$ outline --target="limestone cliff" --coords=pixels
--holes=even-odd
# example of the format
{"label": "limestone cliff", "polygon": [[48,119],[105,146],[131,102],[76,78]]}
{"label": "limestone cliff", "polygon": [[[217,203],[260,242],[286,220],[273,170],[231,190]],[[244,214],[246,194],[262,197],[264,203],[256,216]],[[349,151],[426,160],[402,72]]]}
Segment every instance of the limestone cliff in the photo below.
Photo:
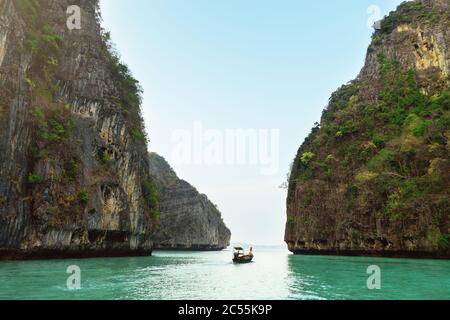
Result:
{"label": "limestone cliff", "polygon": [[366,63],[357,79],[343,86],[333,94],[320,122],[301,146],[292,166],[287,201],[287,219],[285,239],[290,250],[296,253],[436,257],[450,257],[450,143],[450,93],[449,89],[450,43],[450,31],[449,0],[416,0],[401,4],[399,8],[381,21],[381,26],[375,33],[367,54]]}
{"label": "limestone cliff", "polygon": [[[98,0],[0,0],[0,238],[0,258],[137,255],[151,254],[152,244],[150,237],[154,225],[156,205],[149,196],[150,177],[145,134],[140,113],[140,90],[137,82],[111,49],[107,34],[100,29]],[[74,4],[81,8],[81,29],[69,30],[66,24],[67,16],[66,9]]]}
{"label": "limestone cliff", "polygon": [[152,152],[149,157],[150,171],[158,193],[159,207],[160,211],[159,220],[160,225],[153,237],[155,248],[163,249],[192,250],[220,250],[229,246],[231,233],[225,225],[218,210],[215,205],[211,203],[205,195],[201,194],[187,182],[179,179],[165,159]]}
{"label": "limestone cliff", "polygon": [[[230,233],[223,223],[219,212],[204,195],[200,194],[186,182],[179,180],[164,160],[154,155],[148,156],[146,134],[140,112],[141,88],[113,48],[108,33],[101,29],[98,0],[0,0],[0,219],[0,259],[142,255],[151,255],[154,239],[158,248],[208,249],[215,250],[225,248],[229,243]],[[69,28],[67,24],[72,5],[81,8],[81,28]]]}

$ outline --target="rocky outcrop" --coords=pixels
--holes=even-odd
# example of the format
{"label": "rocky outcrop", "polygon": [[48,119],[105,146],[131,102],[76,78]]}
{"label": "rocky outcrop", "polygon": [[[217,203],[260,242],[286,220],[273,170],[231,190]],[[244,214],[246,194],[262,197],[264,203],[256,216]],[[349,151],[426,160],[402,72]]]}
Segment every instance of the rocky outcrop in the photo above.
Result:
{"label": "rocky outcrop", "polygon": [[[107,35],[99,26],[98,0],[0,0],[0,231],[0,258],[142,255],[151,255],[152,243],[150,236],[154,226],[155,206],[147,201],[149,174],[146,141],[139,108],[140,100],[138,83],[111,50]],[[74,4],[81,8],[81,29],[68,30],[66,8]]]}
{"label": "rocky outcrop", "polygon": [[333,94],[320,122],[301,146],[294,161],[289,181],[285,240],[290,250],[296,253],[393,256],[450,258],[450,190],[449,71],[450,61],[449,0],[417,0],[404,3],[381,22],[381,28],[375,32],[368,51],[365,65],[357,79],[343,86]]}
{"label": "rocky outcrop", "polygon": [[152,152],[149,156],[150,172],[159,194],[158,198],[160,211],[159,218],[159,227],[153,236],[155,248],[162,249],[185,250],[221,250],[229,246],[231,233],[225,225],[218,210],[214,204],[209,201],[206,195],[201,194],[187,182],[179,179],[165,159]]}

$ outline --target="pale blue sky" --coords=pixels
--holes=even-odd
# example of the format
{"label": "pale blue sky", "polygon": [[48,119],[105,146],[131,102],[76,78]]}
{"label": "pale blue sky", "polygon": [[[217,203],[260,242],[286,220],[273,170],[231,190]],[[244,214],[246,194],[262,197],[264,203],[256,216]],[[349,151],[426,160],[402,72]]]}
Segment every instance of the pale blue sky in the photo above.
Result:
{"label": "pale blue sky", "polygon": [[366,11],[371,5],[379,6],[382,16],[393,9],[402,1],[394,0],[270,0],[101,0],[103,27],[110,31],[123,59],[144,88],[143,113],[151,141],[149,147],[173,164],[172,153],[174,144],[171,138],[175,129],[192,129],[195,121],[201,121],[206,128],[220,129],[280,129],[280,170],[275,176],[261,176],[259,167],[231,165],[173,165],[179,176],[188,181],[217,204],[233,234],[232,241],[260,244],[282,244],[284,235],[286,190],[279,188],[299,147],[315,122],[319,121],[321,113],[333,91],[356,76],[363,65],[372,30],[366,26],[371,15]]}

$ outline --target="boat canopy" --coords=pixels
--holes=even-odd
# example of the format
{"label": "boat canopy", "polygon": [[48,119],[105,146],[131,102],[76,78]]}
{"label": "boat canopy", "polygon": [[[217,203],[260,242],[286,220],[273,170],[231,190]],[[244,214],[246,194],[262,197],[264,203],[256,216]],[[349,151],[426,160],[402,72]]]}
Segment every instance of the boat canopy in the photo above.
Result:
{"label": "boat canopy", "polygon": [[234,249],[238,251],[242,251],[245,250],[241,247],[235,247]]}

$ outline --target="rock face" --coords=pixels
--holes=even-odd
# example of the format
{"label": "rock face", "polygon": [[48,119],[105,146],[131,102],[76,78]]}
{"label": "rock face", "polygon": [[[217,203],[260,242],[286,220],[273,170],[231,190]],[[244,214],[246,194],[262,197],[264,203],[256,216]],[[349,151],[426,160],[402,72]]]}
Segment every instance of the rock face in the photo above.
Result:
{"label": "rock face", "polygon": [[[152,245],[151,236],[156,207],[148,197],[151,193],[146,141],[139,109],[140,102],[139,87],[126,68],[112,52],[106,35],[99,26],[98,0],[0,0],[0,258],[142,255],[151,254]],[[66,9],[74,4],[81,8],[81,29],[69,30],[66,24],[67,17]]]}
{"label": "rock face", "polygon": [[322,118],[300,148],[292,166],[287,201],[287,221],[285,239],[290,250],[298,253],[450,258],[450,143],[450,112],[449,69],[450,63],[449,0],[418,0],[404,3],[381,22],[381,29],[376,31],[368,51],[365,65],[357,79],[342,87],[333,94]]}
{"label": "rock face", "polygon": [[189,250],[221,250],[229,246],[231,233],[225,225],[218,210],[215,205],[211,203],[205,195],[201,194],[187,182],[179,179],[165,159],[152,152],[149,157],[150,172],[159,194],[158,198],[159,202],[160,215],[159,222],[161,224],[153,236],[155,248],[164,249]]}
{"label": "rock face", "polygon": [[[151,255],[154,238],[158,248],[197,249],[220,250],[228,245],[230,233],[221,220],[220,214],[204,195],[200,194],[186,182],[179,180],[164,160],[154,155],[148,156],[146,135],[140,112],[141,96],[140,86],[112,48],[108,34],[101,29],[98,0],[0,0],[0,148],[0,259],[85,257],[100,256]],[[69,7],[75,5],[81,9],[81,29],[71,29],[66,22],[75,13]]]}

